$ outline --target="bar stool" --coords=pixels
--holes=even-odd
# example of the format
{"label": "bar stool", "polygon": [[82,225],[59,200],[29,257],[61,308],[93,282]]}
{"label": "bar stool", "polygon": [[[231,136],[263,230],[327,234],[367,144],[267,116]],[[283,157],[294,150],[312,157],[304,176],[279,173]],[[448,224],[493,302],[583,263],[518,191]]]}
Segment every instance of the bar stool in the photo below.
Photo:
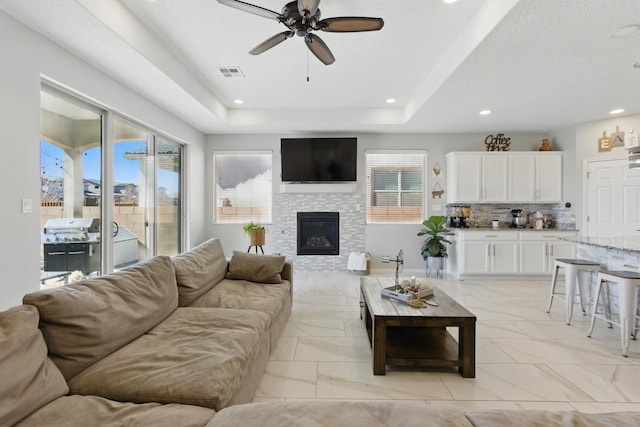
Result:
{"label": "bar stool", "polygon": [[580,291],[579,293],[582,310],[586,314],[585,306],[586,302],[583,295],[584,284],[580,277],[586,273],[591,272],[596,272],[600,270],[600,263],[578,259],[556,259],[554,263],[549,302],[547,312],[550,312],[554,296],[559,294],[555,290],[558,272],[559,268],[565,268],[565,292],[566,314],[566,323],[570,325],[573,313],[573,306],[576,293],[576,281]]}
{"label": "bar stool", "polygon": [[[621,329],[622,352],[623,356],[627,357],[630,343],[630,336],[635,339],[637,323],[638,293],[638,288],[640,285],[640,273],[629,271],[601,271],[598,273],[595,299],[592,310],[592,315],[590,328],[587,336],[591,337],[594,327],[596,317],[606,321],[607,323],[618,325]],[[618,293],[620,316],[619,323],[613,321],[610,317],[606,318],[597,312],[597,307],[600,296],[603,281],[618,284]]]}

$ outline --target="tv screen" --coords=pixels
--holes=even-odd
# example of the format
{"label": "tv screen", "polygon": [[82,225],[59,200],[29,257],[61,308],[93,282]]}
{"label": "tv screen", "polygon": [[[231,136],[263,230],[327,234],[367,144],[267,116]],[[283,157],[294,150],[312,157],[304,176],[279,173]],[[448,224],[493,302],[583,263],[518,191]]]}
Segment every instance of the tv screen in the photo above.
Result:
{"label": "tv screen", "polygon": [[283,182],[333,182],[356,181],[357,149],[357,138],[281,138],[281,157],[282,173],[281,178]]}

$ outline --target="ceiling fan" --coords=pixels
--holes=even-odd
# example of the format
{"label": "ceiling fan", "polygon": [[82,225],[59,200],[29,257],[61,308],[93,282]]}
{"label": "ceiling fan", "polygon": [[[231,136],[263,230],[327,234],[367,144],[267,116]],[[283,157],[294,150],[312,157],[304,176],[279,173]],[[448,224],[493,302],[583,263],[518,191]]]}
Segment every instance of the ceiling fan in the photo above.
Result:
{"label": "ceiling fan", "polygon": [[288,30],[274,35],[261,43],[248,53],[258,55],[272,48],[295,35],[303,37],[308,48],[318,59],[326,65],[333,64],[335,58],[328,47],[313,31],[337,32],[352,32],[375,31],[379,30],[384,26],[383,18],[357,17],[334,17],[320,20],[319,0],[303,0],[291,1],[285,5],[280,13],[255,5],[238,0],[217,0],[221,4],[260,16],[278,21],[286,26]]}

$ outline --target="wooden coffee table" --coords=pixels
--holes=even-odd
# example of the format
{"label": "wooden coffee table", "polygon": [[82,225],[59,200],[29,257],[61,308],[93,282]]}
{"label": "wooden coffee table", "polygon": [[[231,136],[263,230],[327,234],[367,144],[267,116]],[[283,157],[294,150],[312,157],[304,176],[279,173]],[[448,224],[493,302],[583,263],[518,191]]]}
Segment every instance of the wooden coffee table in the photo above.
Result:
{"label": "wooden coffee table", "polygon": [[[463,377],[475,378],[475,330],[476,316],[470,312],[439,289],[434,287],[434,295],[427,297],[438,303],[439,307],[414,308],[403,302],[381,296],[381,288],[393,286],[394,278],[362,277],[360,286],[361,292],[361,318],[365,323],[373,354],[373,375],[385,375],[386,365],[433,367],[457,367]],[[458,327],[458,341],[447,331],[446,327]]]}

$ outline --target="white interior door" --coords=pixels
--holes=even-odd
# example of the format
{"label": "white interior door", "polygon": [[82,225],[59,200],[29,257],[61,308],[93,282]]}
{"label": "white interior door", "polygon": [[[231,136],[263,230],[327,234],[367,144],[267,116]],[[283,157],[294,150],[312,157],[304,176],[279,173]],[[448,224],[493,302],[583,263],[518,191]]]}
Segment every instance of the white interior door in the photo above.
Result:
{"label": "white interior door", "polygon": [[591,236],[610,236],[637,235],[640,228],[640,169],[629,169],[627,158],[617,160],[595,161],[587,163],[587,185],[588,189],[587,194],[587,233]]}

